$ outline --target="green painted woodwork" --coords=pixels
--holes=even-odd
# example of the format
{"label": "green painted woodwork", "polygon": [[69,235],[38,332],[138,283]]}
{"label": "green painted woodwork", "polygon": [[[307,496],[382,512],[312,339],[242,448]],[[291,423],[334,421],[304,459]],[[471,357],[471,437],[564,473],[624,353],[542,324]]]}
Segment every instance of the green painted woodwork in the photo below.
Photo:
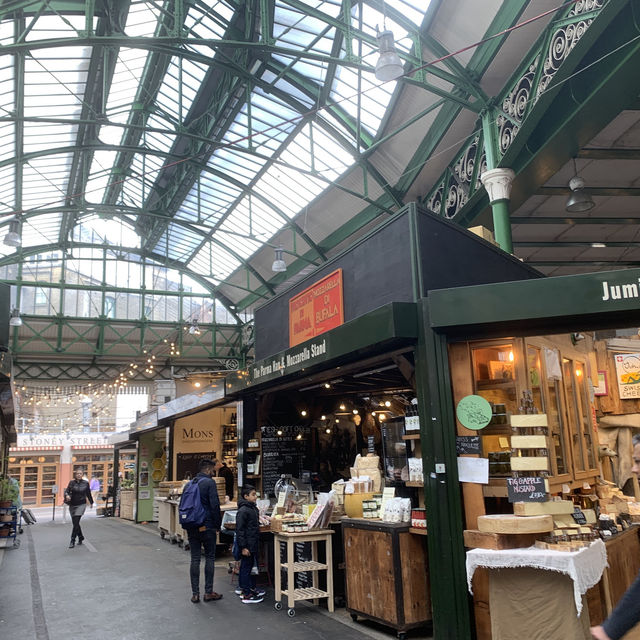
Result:
{"label": "green painted woodwork", "polygon": [[415,339],[417,334],[417,324],[415,303],[391,303],[344,324],[326,333],[263,360],[254,362],[247,371],[229,375],[225,381],[227,395],[239,392],[281,379],[286,381],[288,376],[306,371],[329,361],[333,361],[357,353],[360,349],[369,348],[374,345],[379,349],[387,349],[393,344],[405,343]]}
{"label": "green painted woodwork", "polygon": [[[451,389],[446,337],[436,333],[429,325],[429,306],[426,299],[422,299],[418,306],[419,337],[416,358],[416,384],[420,422],[420,434],[424,480],[424,495],[429,531],[427,538],[434,635],[438,640],[468,640],[472,639],[469,599],[466,587],[465,553],[462,535],[464,527],[455,442],[456,423],[453,411],[454,404]],[[436,473],[436,464],[445,464],[445,473]]]}
{"label": "green painted woodwork", "polygon": [[601,321],[601,317],[608,316],[614,321],[617,313],[627,315],[626,325],[630,322],[628,312],[640,310],[640,269],[622,270],[503,283],[434,291],[430,292],[429,317],[431,326],[437,329],[446,330],[464,326],[468,329],[492,327],[494,331],[509,331],[516,323],[544,325],[548,328],[555,327],[554,323],[573,324],[574,328],[585,329]]}

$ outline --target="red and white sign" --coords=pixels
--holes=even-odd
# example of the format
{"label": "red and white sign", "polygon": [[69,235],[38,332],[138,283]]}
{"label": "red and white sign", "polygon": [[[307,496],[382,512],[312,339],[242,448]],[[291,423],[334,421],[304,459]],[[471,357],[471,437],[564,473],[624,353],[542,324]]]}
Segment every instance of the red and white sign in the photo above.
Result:
{"label": "red and white sign", "polygon": [[289,346],[292,347],[317,336],[344,323],[342,270],[338,269],[290,299],[289,304]]}

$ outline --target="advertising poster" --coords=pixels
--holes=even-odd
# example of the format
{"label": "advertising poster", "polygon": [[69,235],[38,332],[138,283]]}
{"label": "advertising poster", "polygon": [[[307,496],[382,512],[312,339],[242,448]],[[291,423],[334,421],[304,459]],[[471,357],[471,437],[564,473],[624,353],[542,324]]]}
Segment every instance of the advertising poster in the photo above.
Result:
{"label": "advertising poster", "polygon": [[640,398],[640,353],[615,354],[616,375],[619,391],[620,399],[636,399]]}

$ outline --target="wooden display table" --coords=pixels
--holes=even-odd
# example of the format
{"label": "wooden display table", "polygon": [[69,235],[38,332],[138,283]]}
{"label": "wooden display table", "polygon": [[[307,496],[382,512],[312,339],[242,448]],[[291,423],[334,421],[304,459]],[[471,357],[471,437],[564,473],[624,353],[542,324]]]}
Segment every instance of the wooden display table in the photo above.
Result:
{"label": "wooden display table", "polygon": [[482,549],[473,549],[467,552],[467,576],[470,589],[476,568],[483,567],[489,570],[489,598],[491,618],[491,640],[521,640],[525,622],[529,640],[590,640],[589,618],[585,593],[599,582],[606,564],[606,551],[603,543],[598,539],[588,547],[576,552],[543,550],[534,547],[502,550]]}
{"label": "wooden display table", "polygon": [[[321,598],[326,598],[329,612],[334,612],[333,576],[332,561],[332,539],[333,531],[324,529],[298,533],[273,532],[274,539],[275,609],[280,611],[283,606],[281,600],[283,595],[287,597],[288,615],[291,617],[295,616],[295,602],[305,600],[313,600],[316,606]],[[295,562],[294,547],[296,543],[311,543],[312,556],[310,561],[302,562]],[[295,573],[311,572],[313,576],[313,586],[308,588],[295,588]],[[326,571],[326,590],[320,590],[318,583],[318,571]],[[318,558],[318,542],[325,542],[325,563],[319,563]],[[282,563],[280,545],[281,541],[286,544],[286,562]],[[287,590],[282,590],[282,570],[287,571]]]}
{"label": "wooden display table", "polygon": [[411,534],[409,523],[389,523],[375,520],[342,518],[345,561],[347,609],[355,621],[359,616],[379,622],[396,630],[399,638],[403,638],[407,630],[425,625],[432,620],[428,573],[428,563],[425,536]]}

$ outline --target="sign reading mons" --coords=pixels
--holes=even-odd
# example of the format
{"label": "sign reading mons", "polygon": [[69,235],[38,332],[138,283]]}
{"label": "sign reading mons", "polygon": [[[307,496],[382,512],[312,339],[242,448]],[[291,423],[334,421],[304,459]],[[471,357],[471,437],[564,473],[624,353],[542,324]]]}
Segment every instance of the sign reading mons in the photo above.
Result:
{"label": "sign reading mons", "polygon": [[289,346],[292,347],[343,324],[344,320],[343,303],[342,270],[338,269],[290,299],[289,304]]}

